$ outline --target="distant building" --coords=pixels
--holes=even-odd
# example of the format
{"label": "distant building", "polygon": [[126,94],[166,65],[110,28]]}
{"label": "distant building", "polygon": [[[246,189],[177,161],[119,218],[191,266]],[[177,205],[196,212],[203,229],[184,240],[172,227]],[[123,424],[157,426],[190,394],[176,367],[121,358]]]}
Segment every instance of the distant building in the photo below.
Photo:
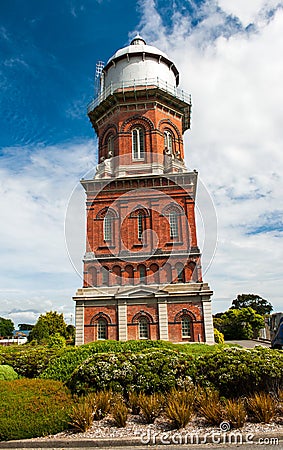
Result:
{"label": "distant building", "polygon": [[98,156],[99,160],[95,178],[80,181],[86,191],[87,223],[87,241],[84,259],[84,284],[73,297],[76,304],[76,345],[102,339],[126,340],[131,339],[160,339],[175,342],[214,342],[211,302],[212,291],[202,279],[201,256],[197,241],[195,217],[195,200],[198,175],[196,171],[189,172],[184,161],[183,134],[190,126],[191,102],[190,96],[178,88],[179,73],[175,65],[163,52],[147,44],[139,35],[129,45],[117,51],[109,60],[100,73],[100,91],[88,108],[88,115],[99,140]]}

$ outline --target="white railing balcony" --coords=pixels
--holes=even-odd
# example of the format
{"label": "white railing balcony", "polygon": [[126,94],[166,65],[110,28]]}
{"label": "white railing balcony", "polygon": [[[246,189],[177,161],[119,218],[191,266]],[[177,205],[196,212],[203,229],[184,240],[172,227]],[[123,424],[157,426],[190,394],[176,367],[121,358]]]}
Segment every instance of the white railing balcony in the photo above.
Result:
{"label": "white railing balcony", "polygon": [[87,112],[89,113],[94,110],[97,106],[109,96],[116,92],[122,92],[122,93],[133,90],[136,90],[157,88],[172,95],[173,96],[191,105],[191,96],[183,90],[162,80],[159,78],[146,78],[142,79],[112,83],[101,91],[102,92],[88,104],[87,108]]}

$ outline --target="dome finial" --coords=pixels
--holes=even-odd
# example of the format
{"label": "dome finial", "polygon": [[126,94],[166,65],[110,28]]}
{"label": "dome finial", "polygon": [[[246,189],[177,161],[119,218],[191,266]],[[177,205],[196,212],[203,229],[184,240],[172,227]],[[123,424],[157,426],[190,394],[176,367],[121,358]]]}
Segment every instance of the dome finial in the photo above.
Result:
{"label": "dome finial", "polygon": [[146,45],[146,44],[145,40],[141,37],[139,33],[137,32],[136,36],[134,38],[131,42],[130,45]]}

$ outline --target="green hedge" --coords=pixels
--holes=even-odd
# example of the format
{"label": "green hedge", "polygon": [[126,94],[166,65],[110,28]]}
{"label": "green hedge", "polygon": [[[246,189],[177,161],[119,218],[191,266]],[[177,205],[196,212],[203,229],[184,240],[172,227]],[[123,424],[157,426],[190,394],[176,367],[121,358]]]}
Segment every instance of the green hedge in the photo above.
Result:
{"label": "green hedge", "polygon": [[65,386],[60,382],[48,380],[40,380],[21,379],[12,381],[0,381],[0,440],[9,440],[29,438],[53,434],[57,433],[64,430],[68,427],[69,416],[73,403],[71,395]]}
{"label": "green hedge", "polygon": [[90,357],[75,369],[68,383],[67,383],[73,393],[82,394],[91,391],[108,390],[110,389],[116,392],[122,392],[126,397],[129,391],[144,392],[150,394],[154,392],[166,392],[175,387],[184,387],[191,384],[191,379],[195,374],[195,365],[192,357],[188,355],[182,354],[169,349],[148,349],[140,353],[127,352],[123,353],[98,354]]}
{"label": "green hedge", "polygon": [[60,356],[66,350],[62,349],[50,348],[39,346],[20,345],[18,346],[11,346],[1,349],[0,350],[0,365],[10,365],[17,372],[19,376],[30,378],[38,377],[47,367],[51,363],[53,359]]}
{"label": "green hedge", "polygon": [[68,381],[73,372],[80,364],[91,356],[100,353],[118,353],[127,351],[131,351],[135,352],[150,348],[164,348],[175,349],[174,344],[162,341],[152,341],[148,340],[140,341],[128,341],[124,342],[105,340],[107,341],[99,341],[73,348],[68,351],[63,352],[58,358],[52,360],[44,372],[42,373],[41,378],[49,379],[47,378],[63,381]]}
{"label": "green hedge", "polygon": [[194,381],[203,385],[211,385],[217,388],[223,396],[232,397],[237,397],[250,394],[261,391],[270,392],[276,392],[283,387],[283,352],[269,349],[258,346],[254,349],[249,349],[227,348],[217,352],[197,357],[195,361],[196,365],[196,377]]}

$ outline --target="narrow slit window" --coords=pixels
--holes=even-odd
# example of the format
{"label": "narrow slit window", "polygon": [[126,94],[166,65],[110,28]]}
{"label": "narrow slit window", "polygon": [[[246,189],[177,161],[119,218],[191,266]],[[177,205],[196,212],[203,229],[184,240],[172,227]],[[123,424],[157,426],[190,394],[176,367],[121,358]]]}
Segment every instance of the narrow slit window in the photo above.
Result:
{"label": "narrow slit window", "polygon": [[142,212],[141,211],[138,215],[138,239],[141,240],[142,238],[142,234],[144,230],[144,216]]}
{"label": "narrow slit window", "polygon": [[174,211],[173,211],[169,213],[170,235],[170,237],[173,238],[177,238],[179,234],[178,225],[178,216],[176,212]]}
{"label": "narrow slit window", "polygon": [[103,234],[104,232],[104,241],[111,241],[112,239],[112,221],[112,217],[109,216],[105,216],[104,221]]}
{"label": "narrow slit window", "polygon": [[140,128],[135,128],[132,132],[132,149],[133,159],[144,159],[144,131]]}
{"label": "narrow slit window", "polygon": [[169,154],[172,154],[173,152],[173,140],[172,135],[169,131],[165,131],[164,136],[164,146],[166,150],[167,150]]}

